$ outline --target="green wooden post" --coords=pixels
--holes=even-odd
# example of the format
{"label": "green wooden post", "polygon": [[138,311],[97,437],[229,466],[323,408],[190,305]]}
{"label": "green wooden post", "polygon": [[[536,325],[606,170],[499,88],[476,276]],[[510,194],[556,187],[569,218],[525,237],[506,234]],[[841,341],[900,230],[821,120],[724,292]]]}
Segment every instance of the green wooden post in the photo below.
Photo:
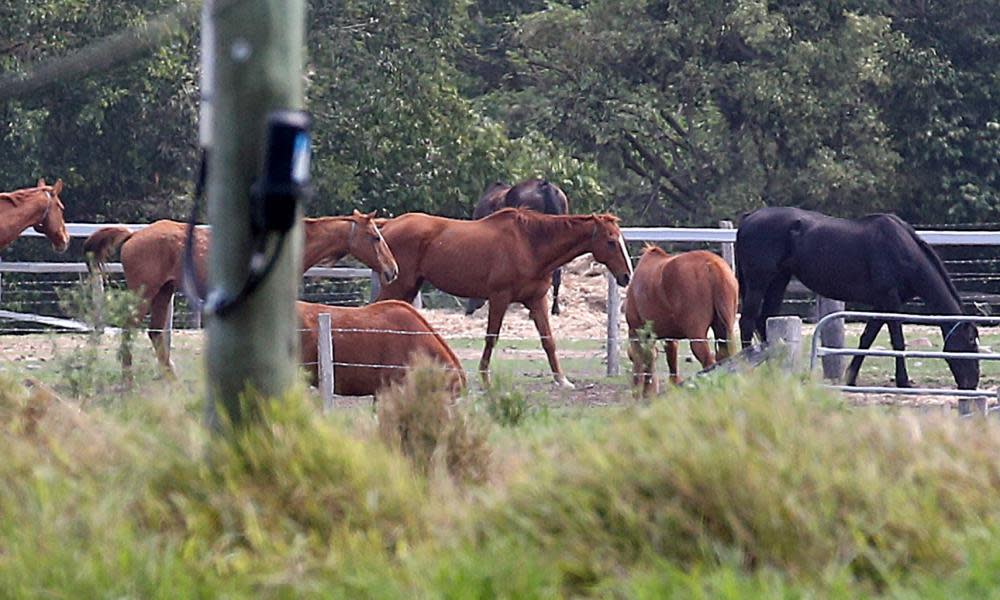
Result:
{"label": "green wooden post", "polygon": [[[250,187],[262,171],[267,112],[277,109],[298,109],[303,107],[303,85],[305,0],[216,0],[207,7],[214,30],[214,69],[210,69],[213,110],[207,191],[212,238],[209,260],[209,287],[235,295],[247,277],[251,252]],[[300,276],[302,235],[300,222],[290,233],[277,264],[266,281],[245,302],[224,316],[208,315],[206,353],[208,384],[207,418],[210,426],[219,427],[215,406],[223,406],[234,423],[241,422],[239,395],[250,388],[265,395],[279,395],[295,383],[298,355],[295,302]]]}

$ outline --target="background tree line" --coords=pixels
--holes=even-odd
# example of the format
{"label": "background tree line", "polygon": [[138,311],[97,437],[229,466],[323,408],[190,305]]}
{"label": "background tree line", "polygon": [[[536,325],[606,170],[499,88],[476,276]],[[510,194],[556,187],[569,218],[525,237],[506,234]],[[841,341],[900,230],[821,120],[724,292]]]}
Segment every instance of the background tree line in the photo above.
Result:
{"label": "background tree line", "polygon": [[[308,107],[315,117],[314,176],[317,192],[306,212],[315,215],[376,208],[393,215],[410,209],[463,217],[489,182],[541,175],[565,187],[577,211],[612,209],[633,225],[711,224],[763,204],[797,205],[845,216],[885,209],[917,223],[1000,222],[1000,9],[996,0],[833,0],[816,2],[740,0],[544,2],[540,0],[312,0],[309,15]],[[144,58],[100,75],[55,86],[30,98],[0,104],[0,189],[24,188],[40,176],[65,178],[68,219],[82,221],[144,221],[185,215],[196,165],[197,29],[183,30]],[[177,6],[177,0],[9,0],[0,12],[0,72],[20,72],[36,61],[62,55]]]}

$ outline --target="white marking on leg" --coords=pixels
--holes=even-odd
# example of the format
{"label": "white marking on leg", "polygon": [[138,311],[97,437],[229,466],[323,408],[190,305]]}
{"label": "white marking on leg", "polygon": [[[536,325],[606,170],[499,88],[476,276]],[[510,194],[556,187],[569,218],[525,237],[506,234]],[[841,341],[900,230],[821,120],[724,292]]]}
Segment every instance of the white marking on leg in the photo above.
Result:
{"label": "white marking on leg", "polygon": [[555,382],[561,387],[565,389],[575,389],[575,385],[571,382],[568,379],[565,375],[561,374],[555,374],[554,377]]}

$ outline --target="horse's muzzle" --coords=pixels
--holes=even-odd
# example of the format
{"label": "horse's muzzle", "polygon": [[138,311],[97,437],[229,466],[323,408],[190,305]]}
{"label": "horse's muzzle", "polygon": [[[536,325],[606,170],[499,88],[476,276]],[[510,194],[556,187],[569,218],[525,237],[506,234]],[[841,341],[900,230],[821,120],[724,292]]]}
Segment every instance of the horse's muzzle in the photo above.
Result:
{"label": "horse's muzzle", "polygon": [[382,273],[382,279],[383,283],[387,285],[390,284],[397,279],[398,275],[398,267],[394,267],[393,269],[384,271]]}
{"label": "horse's muzzle", "polygon": [[627,286],[630,280],[630,277],[628,273],[622,273],[616,276],[617,285],[623,287]]}

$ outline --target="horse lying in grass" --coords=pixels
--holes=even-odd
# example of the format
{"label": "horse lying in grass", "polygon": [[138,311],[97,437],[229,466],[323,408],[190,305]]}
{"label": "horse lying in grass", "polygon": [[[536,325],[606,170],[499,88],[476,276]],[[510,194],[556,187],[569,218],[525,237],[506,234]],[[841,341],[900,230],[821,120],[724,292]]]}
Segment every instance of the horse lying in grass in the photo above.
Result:
{"label": "horse lying in grass", "polygon": [[331,314],[334,355],[334,392],[340,395],[357,396],[374,395],[391,384],[401,382],[418,357],[425,356],[448,371],[449,389],[455,397],[465,388],[466,380],[461,364],[446,342],[411,305],[398,301],[389,300],[361,307],[339,307],[299,301],[297,305],[300,326],[301,360],[311,376],[312,384],[318,383],[317,347],[319,314]]}
{"label": "horse lying in grass", "polygon": [[[481,219],[503,208],[525,208],[546,214],[561,215],[569,214],[569,203],[566,194],[556,185],[542,179],[530,179],[521,182],[512,187],[502,182],[494,182],[480,198],[475,207],[472,219]],[[559,298],[562,268],[556,268],[552,274],[552,297],[551,314],[560,315]],[[470,315],[485,303],[485,299],[469,298],[466,307],[466,314]]]}
{"label": "horse lying in grass", "polygon": [[[933,314],[962,315],[962,305],[958,293],[938,255],[909,225],[894,215],[877,214],[854,220],[840,219],[796,208],[770,207],[756,210],[743,216],[738,228],[735,249],[742,308],[740,327],[743,346],[749,346],[755,331],[765,340],[765,321],[779,310],[786,287],[793,275],[814,292],[832,299],[869,305],[879,312],[900,312],[906,302],[919,296]],[[979,352],[977,327],[969,321],[941,326],[946,352]],[[947,361],[959,389],[976,389],[979,379],[978,360],[952,358]],[[859,349],[868,349],[886,321],[875,319],[868,322],[861,336]],[[888,321],[892,349],[902,351],[905,347],[901,323]],[[899,387],[910,387],[904,357],[896,359],[895,383]],[[855,385],[864,356],[853,357],[845,377],[847,385]]]}
{"label": "horse lying in grass", "polygon": [[488,327],[485,346],[479,367],[484,383],[489,381],[489,363],[508,304],[518,301],[527,308],[538,331],[556,382],[566,387],[573,387],[560,368],[544,302],[553,270],[584,253],[592,253],[595,259],[608,267],[622,286],[628,285],[632,267],[616,217],[610,214],[557,216],[518,209],[504,209],[483,219],[475,221],[459,220],[416,213],[405,214],[385,222],[381,230],[400,265],[400,276],[392,284],[382,287],[378,300],[395,299],[412,301],[425,280],[444,292],[467,298],[487,298],[489,302]]}
{"label": "horse lying in grass", "polygon": [[58,196],[63,188],[63,182],[59,178],[53,186],[47,185],[44,179],[39,179],[35,187],[22,189],[10,192],[0,193],[0,249],[7,247],[20,236],[22,231],[29,227],[46,236],[55,251],[64,252],[71,241],[64,223],[64,205]]}
{"label": "horse lying in grass", "polygon": [[[135,317],[137,323],[150,315],[148,334],[162,368],[171,376],[173,372],[169,349],[162,340],[171,298],[182,281],[183,258],[187,224],[175,221],[161,220],[135,232],[123,227],[102,228],[87,238],[84,247],[90,270],[99,270],[114,250],[120,246],[121,261],[128,288],[142,298]],[[349,254],[380,274],[384,282],[391,282],[398,273],[398,266],[374,222],[374,214],[363,214],[355,210],[353,215],[304,219],[305,244],[302,267],[303,271],[322,263],[331,264]],[[204,280],[207,254],[210,237],[207,231],[196,228],[194,249],[196,270]]]}
{"label": "horse lying in grass", "polygon": [[[658,383],[655,374],[656,340],[642,340],[643,332],[648,325],[656,339],[667,338],[664,343],[671,382],[680,383],[678,372],[678,339],[689,339],[691,350],[705,369],[730,355],[729,343],[735,325],[738,297],[738,286],[736,278],[729,266],[723,259],[708,251],[694,251],[671,256],[657,246],[647,246],[637,265],[626,295],[625,310],[630,342],[628,353],[633,365],[633,385],[640,389],[643,396],[658,393]],[[706,339],[710,328],[716,339],[716,352],[714,357]]]}

